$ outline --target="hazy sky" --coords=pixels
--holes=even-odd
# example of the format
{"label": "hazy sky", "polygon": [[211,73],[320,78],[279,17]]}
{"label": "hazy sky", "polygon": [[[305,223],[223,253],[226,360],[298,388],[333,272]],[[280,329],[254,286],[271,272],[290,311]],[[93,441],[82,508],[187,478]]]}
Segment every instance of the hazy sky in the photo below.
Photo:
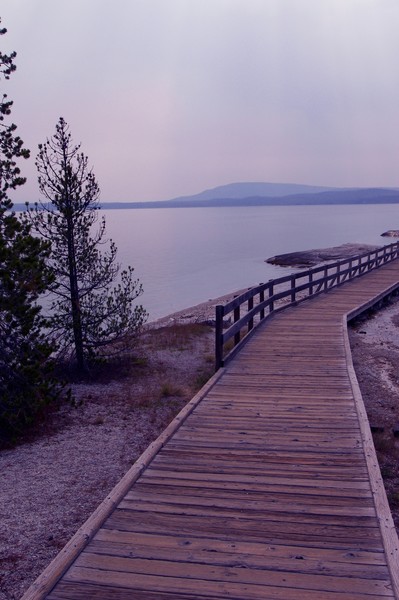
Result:
{"label": "hazy sky", "polygon": [[17,73],[0,87],[14,100],[13,120],[33,155],[22,167],[29,182],[13,201],[39,198],[34,161],[38,144],[53,134],[60,115],[69,123],[74,140],[81,143],[99,181],[102,201],[132,201],[165,199],[236,181],[266,181],[351,186],[399,186],[399,0],[2,0],[0,15],[8,33],[0,38],[2,51],[17,50]]}

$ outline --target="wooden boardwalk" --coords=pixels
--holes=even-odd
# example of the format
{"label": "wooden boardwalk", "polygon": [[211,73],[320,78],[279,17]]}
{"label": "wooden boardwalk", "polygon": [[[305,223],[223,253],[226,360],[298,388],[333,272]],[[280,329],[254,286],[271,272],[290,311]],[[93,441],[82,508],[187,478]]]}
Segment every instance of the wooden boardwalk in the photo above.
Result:
{"label": "wooden boardwalk", "polygon": [[221,370],[134,468],[27,594],[23,598],[142,600],[238,599],[243,600],[370,600],[399,598],[399,558],[398,542],[386,500],[360,392],[353,371],[346,329],[346,316],[399,285],[399,260],[277,315],[259,327],[238,355]]}

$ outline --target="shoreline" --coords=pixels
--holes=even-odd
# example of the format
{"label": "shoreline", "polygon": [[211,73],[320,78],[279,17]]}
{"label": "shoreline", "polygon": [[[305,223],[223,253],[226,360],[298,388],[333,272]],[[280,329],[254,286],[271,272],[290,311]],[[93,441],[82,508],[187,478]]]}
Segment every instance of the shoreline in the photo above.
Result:
{"label": "shoreline", "polygon": [[[301,268],[305,270],[328,262],[342,260],[377,249],[379,247],[374,245],[350,242],[338,246],[327,248],[312,249],[274,256],[265,260],[265,262],[278,265],[284,267],[295,269]],[[170,325],[179,324],[215,322],[215,307],[219,304],[226,304],[239,295],[258,285],[252,285],[196,304],[171,313],[148,322],[145,326],[146,329],[154,329]]]}
{"label": "shoreline", "polygon": [[251,286],[228,293],[223,295],[180,310],[146,323],[145,326],[145,330],[150,329],[154,329],[179,324],[202,323],[211,322],[215,320],[215,307],[219,304],[224,304],[229,302],[237,296],[256,286]]}

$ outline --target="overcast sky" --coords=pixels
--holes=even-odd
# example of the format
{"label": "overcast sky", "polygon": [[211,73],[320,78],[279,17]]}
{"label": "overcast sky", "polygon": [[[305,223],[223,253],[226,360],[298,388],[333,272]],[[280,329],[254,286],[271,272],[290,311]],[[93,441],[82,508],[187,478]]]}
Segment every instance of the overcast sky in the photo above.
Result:
{"label": "overcast sky", "polygon": [[60,115],[69,123],[74,140],[81,143],[100,184],[102,201],[133,201],[166,199],[237,181],[261,181],[348,186],[399,186],[399,0],[2,0],[0,15],[8,33],[0,38],[2,51],[17,50],[17,71],[9,82],[1,82],[1,90],[14,100],[13,118],[33,157],[22,166],[29,183],[12,197],[16,201],[39,198],[34,161],[38,144],[53,134]]}

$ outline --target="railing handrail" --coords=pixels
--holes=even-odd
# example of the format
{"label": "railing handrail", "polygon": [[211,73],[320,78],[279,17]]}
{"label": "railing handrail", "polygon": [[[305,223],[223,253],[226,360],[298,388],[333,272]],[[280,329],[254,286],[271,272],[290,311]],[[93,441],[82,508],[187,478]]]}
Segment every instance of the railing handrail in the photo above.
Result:
{"label": "railing handrail", "polygon": [[[272,315],[299,302],[327,291],[335,287],[362,275],[389,262],[399,258],[399,241],[361,254],[332,262],[327,262],[312,268],[295,272],[289,275],[274,279],[250,288],[226,304],[216,306],[216,339],[215,346],[216,370],[220,367],[237,352],[243,341],[241,334],[243,328],[247,327],[246,337],[258,324]],[[224,346],[234,336],[234,348],[224,356]],[[225,318],[233,311],[234,315],[233,323],[224,331]],[[290,296],[290,301],[275,308],[276,302]],[[241,317],[240,307],[247,302],[247,313]],[[309,294],[299,299],[296,294],[307,290]],[[289,283],[291,285],[276,293],[276,288]],[[258,303],[254,303],[255,296],[259,296]],[[297,285],[297,281],[302,279],[306,281]],[[322,277],[314,277],[320,274]],[[258,317],[258,323],[254,322]]]}

